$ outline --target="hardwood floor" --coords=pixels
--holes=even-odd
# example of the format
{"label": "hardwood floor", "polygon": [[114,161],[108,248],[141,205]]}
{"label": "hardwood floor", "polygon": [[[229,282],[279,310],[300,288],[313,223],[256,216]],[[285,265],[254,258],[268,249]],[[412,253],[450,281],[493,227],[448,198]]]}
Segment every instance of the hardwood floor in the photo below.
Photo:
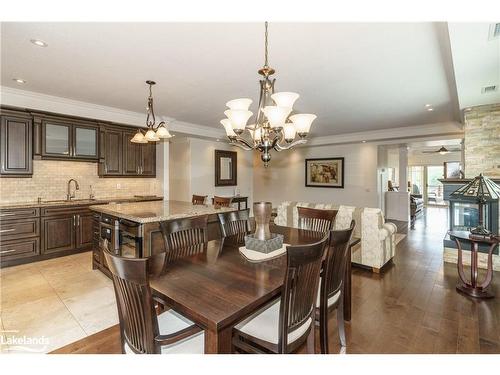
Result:
{"label": "hardwood floor", "polygon": [[[476,300],[459,294],[455,289],[458,276],[456,266],[442,261],[442,240],[446,231],[447,209],[433,207],[428,209],[424,216],[417,219],[414,229],[408,229],[408,236],[400,242],[392,265],[388,265],[380,275],[358,268],[353,268],[352,291],[353,304],[352,321],[346,324],[347,341],[348,345],[344,352],[354,353],[500,353],[500,272],[494,272],[492,290],[498,296],[489,300]],[[118,325],[57,350],[56,353],[119,353],[120,339]],[[340,353],[334,313],[330,325],[330,349],[332,353]],[[319,333],[317,332],[317,351],[319,352]]]}

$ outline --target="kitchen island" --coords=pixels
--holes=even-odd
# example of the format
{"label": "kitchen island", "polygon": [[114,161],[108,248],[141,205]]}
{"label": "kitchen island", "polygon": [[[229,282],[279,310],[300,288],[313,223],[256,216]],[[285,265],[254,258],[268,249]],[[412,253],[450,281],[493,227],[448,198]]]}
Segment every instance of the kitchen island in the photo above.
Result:
{"label": "kitchen island", "polygon": [[235,211],[235,208],[216,208],[212,205],[194,205],[190,202],[166,200],[164,201],[129,203],[113,203],[106,205],[89,206],[99,216],[100,230],[99,246],[93,249],[93,268],[97,268],[109,275],[108,269],[102,252],[104,248],[127,257],[145,257],[165,251],[164,245],[159,226],[159,222],[177,219],[208,215],[208,240],[220,239],[220,234],[217,213]]}

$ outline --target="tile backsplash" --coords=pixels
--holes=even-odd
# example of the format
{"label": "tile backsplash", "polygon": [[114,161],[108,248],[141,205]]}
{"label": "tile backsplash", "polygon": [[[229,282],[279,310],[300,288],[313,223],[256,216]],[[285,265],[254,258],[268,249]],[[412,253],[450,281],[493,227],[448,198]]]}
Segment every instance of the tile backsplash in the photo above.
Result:
{"label": "tile backsplash", "polygon": [[51,200],[66,199],[67,189],[67,181],[72,178],[78,181],[80,188],[76,193],[76,199],[84,199],[89,198],[91,184],[96,198],[106,198],[129,197],[135,194],[148,195],[163,195],[161,180],[157,178],[99,178],[97,172],[97,163],[63,161],[33,160],[33,176],[29,178],[0,178],[0,199],[1,203],[36,201],[39,196],[44,200]]}

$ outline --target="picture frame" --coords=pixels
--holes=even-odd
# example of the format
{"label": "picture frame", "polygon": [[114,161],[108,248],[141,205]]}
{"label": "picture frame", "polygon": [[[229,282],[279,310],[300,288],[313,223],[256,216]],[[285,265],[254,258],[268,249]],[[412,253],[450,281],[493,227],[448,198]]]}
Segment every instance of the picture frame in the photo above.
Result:
{"label": "picture frame", "polygon": [[215,186],[237,186],[237,152],[232,151],[220,150],[215,150],[215,172]]}
{"label": "picture frame", "polygon": [[444,168],[444,176],[442,176],[446,179],[459,178],[463,178],[462,175],[461,162],[459,161],[451,161],[449,162],[443,162]]}
{"label": "picture frame", "polygon": [[344,188],[344,157],[334,157],[330,158],[321,158],[305,159],[305,186],[308,187],[337,188]]}

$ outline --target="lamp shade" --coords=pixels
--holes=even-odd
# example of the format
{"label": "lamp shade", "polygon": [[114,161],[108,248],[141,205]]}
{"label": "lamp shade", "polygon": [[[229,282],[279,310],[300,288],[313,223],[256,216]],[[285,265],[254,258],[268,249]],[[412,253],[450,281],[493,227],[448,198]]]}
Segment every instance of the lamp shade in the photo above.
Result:
{"label": "lamp shade", "polygon": [[131,140],[132,143],[148,143],[140,129],[139,129]]}
{"label": "lamp shade", "polygon": [[262,110],[268,120],[270,125],[272,128],[283,127],[285,123],[287,118],[291,111],[290,107],[269,106],[265,106]]}
{"label": "lamp shade", "polygon": [[226,102],[226,106],[232,110],[248,110],[249,106],[253,103],[252,99],[246,98],[239,98],[241,99],[236,99]]}
{"label": "lamp shade", "polygon": [[159,141],[160,139],[156,134],[154,130],[150,129],[146,132],[146,133],[144,137],[146,141],[151,142],[149,141],[154,142]]}
{"label": "lamp shade", "polygon": [[309,133],[312,122],[317,118],[317,116],[313,114],[295,114],[297,115],[290,116],[290,119],[293,123],[299,136],[304,136],[308,134],[306,133]]}
{"label": "lamp shade", "polygon": [[172,137],[172,136],[164,125],[160,125],[157,130],[156,133],[156,137],[160,138],[161,139],[167,139]]}
{"label": "lamp shade", "polygon": [[299,98],[299,94],[291,92],[278,92],[280,93],[275,93],[271,95],[271,97],[276,104],[276,105],[280,107],[293,108],[295,101]]}
{"label": "lamp shade", "polygon": [[230,119],[232,127],[236,134],[243,132],[249,119],[252,115],[253,114],[251,111],[245,110],[227,110],[223,113]]}
{"label": "lamp shade", "polygon": [[224,126],[226,133],[226,134],[228,138],[236,137],[237,136],[235,132],[233,130],[231,122],[229,119],[224,119],[219,122]]}
{"label": "lamp shade", "polygon": [[283,129],[285,140],[288,144],[289,143],[293,141],[296,135],[296,130],[295,125],[291,123],[286,123],[288,124],[285,124]]}
{"label": "lamp shade", "polygon": [[495,201],[500,199],[500,187],[496,184],[490,179],[480,174],[479,176],[475,177],[472,181],[456,190],[450,194],[450,200],[459,200],[476,202],[480,201],[484,202]]}

